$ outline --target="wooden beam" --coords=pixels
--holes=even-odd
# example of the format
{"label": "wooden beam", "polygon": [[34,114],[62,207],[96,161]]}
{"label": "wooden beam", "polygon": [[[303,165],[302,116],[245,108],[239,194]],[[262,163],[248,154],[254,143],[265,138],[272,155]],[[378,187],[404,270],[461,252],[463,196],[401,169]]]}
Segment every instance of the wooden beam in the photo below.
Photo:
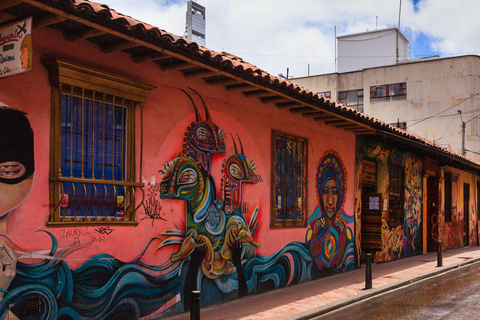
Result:
{"label": "wooden beam", "polygon": [[166,55],[161,53],[153,52],[154,53],[149,53],[136,55],[132,55],[132,58],[135,63],[139,63],[147,61],[151,61],[157,59],[165,57]]}
{"label": "wooden beam", "polygon": [[358,124],[357,124],[350,122],[345,123],[347,124],[336,125],[337,128],[343,128],[354,127],[358,127]]}
{"label": "wooden beam", "polygon": [[207,80],[206,82],[211,85],[229,85],[242,83],[239,80],[230,78],[227,78],[223,79]]}
{"label": "wooden beam", "polygon": [[79,32],[78,32],[67,34],[66,33],[65,37],[68,41],[73,42],[82,39],[86,39],[98,36],[104,34],[105,34],[105,32],[101,30],[90,28],[87,29]]}
{"label": "wooden beam", "polygon": [[213,71],[204,69],[204,70],[199,71],[187,74],[185,74],[186,78],[189,79],[194,79],[203,78],[211,76],[215,74]]}
{"label": "wooden beam", "polygon": [[195,66],[190,63],[182,60],[181,61],[174,63],[166,65],[162,65],[161,67],[163,71],[168,71],[172,70],[174,71],[183,70],[194,67]]}
{"label": "wooden beam", "polygon": [[289,102],[284,102],[276,103],[276,106],[281,109],[284,108],[289,108],[289,107],[301,105],[301,103],[296,101],[287,101]]}
{"label": "wooden beam", "polygon": [[254,89],[254,86],[246,84],[242,84],[240,87],[240,85],[236,86],[226,86],[227,91],[232,92],[240,92],[252,90],[253,87]]}
{"label": "wooden beam", "polygon": [[276,95],[276,96],[261,98],[260,99],[262,103],[266,103],[281,102],[286,102],[291,100],[287,98],[279,95]]}
{"label": "wooden beam", "polygon": [[67,20],[66,18],[52,14],[49,14],[33,19],[33,23],[34,27],[39,27],[52,25]]}
{"label": "wooden beam", "polygon": [[346,123],[347,121],[343,119],[337,119],[335,120],[331,120],[324,122],[328,125],[330,125],[342,123]]}
{"label": "wooden beam", "polygon": [[2,11],[8,9],[17,5],[18,3],[18,1],[14,0],[5,0],[1,2],[0,3],[0,11]]}
{"label": "wooden beam", "polygon": [[327,115],[324,116],[314,117],[314,120],[317,121],[324,121],[333,119],[337,118],[335,116]]}
{"label": "wooden beam", "polygon": [[373,134],[376,132],[373,130],[371,130],[367,128],[362,128],[364,129],[360,129],[353,131],[355,134],[363,134],[368,133]]}
{"label": "wooden beam", "polygon": [[110,45],[102,46],[101,47],[102,52],[107,53],[111,53],[116,51],[120,51],[128,49],[135,47],[137,47],[141,46],[133,42],[127,41],[120,41],[122,42],[115,43]]}
{"label": "wooden beam", "polygon": [[360,126],[355,126],[357,127],[346,128],[343,130],[348,131],[354,131],[360,129],[365,129]]}
{"label": "wooden beam", "polygon": [[303,113],[307,111],[314,111],[315,109],[311,107],[307,106],[302,106],[300,107],[295,107],[290,109],[290,112],[293,113]]}
{"label": "wooden beam", "polygon": [[258,97],[262,97],[271,96],[272,94],[272,92],[261,89],[259,90],[257,90],[244,92],[244,95],[249,98]]}
{"label": "wooden beam", "polygon": [[302,114],[303,117],[318,117],[324,115],[329,115],[324,112],[316,110],[316,111],[313,112],[303,113]]}

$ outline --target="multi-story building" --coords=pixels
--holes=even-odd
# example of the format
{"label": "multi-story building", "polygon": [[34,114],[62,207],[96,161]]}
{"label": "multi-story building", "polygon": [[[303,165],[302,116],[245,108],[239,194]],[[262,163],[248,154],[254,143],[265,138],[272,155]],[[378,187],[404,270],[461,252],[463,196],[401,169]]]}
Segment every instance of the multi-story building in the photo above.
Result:
{"label": "multi-story building", "polygon": [[203,6],[191,0],[187,2],[186,25],[184,37],[189,40],[193,41],[205,47],[206,41],[206,8]]}
{"label": "multi-story building", "polygon": [[410,60],[386,66],[368,67],[357,71],[327,74],[291,79],[294,83],[318,93],[338,103],[348,106],[391,124],[395,125],[432,142],[476,160],[480,160],[480,57],[470,55],[438,59]]}

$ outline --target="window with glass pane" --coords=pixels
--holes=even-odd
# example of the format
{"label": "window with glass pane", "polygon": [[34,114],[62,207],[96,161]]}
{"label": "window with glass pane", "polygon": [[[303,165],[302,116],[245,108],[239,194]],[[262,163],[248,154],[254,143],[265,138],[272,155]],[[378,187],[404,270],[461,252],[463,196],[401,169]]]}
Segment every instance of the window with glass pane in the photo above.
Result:
{"label": "window with glass pane", "polygon": [[332,98],[331,97],[331,91],[326,91],[324,92],[318,92],[318,94],[328,99]]}
{"label": "window with glass pane", "polygon": [[[97,70],[59,59],[50,59],[42,62],[48,70],[52,93],[52,115],[50,145],[50,212],[48,226],[95,225],[136,225],[135,213],[140,206],[135,200],[135,193],[143,194],[143,184],[137,180],[142,174],[141,164],[142,152],[142,108],[148,92],[154,87],[123,77]],[[140,147],[136,148],[135,127],[139,128]],[[134,168],[137,160],[141,163],[138,174]],[[140,122],[136,121],[136,112],[140,115]]]}
{"label": "window with glass pane", "polygon": [[384,85],[374,86],[370,87],[370,98],[372,103],[377,102],[386,102],[391,101],[406,100],[406,83],[397,83],[395,84]]}
{"label": "window with glass pane", "polygon": [[[119,181],[124,181],[127,165],[127,125],[129,121],[126,106],[103,102],[99,102],[68,94],[62,94],[61,141],[62,145],[61,168],[62,175],[67,177]],[[101,186],[91,183],[72,182],[63,184],[64,204],[60,206],[60,217],[65,218],[85,218],[89,219],[111,218],[124,219],[125,210],[125,188],[114,184],[109,184]]]}
{"label": "window with glass pane", "polygon": [[363,89],[358,90],[342,91],[338,93],[338,101],[339,103],[347,106],[357,110],[361,112],[363,112],[364,107],[363,109],[364,102],[363,98],[364,94]]}
{"label": "window with glass pane", "polygon": [[274,182],[272,185],[272,208],[271,227],[300,227],[306,225],[306,214],[305,214],[307,202],[306,196],[307,192],[307,140],[303,138],[297,137],[274,131],[272,133],[272,175]]}

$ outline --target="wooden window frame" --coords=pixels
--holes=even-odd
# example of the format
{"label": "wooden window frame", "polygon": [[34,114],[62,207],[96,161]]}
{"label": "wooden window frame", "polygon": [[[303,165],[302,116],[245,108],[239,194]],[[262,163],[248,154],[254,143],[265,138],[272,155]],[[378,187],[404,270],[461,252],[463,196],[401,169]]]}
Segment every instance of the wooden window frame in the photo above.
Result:
{"label": "wooden window frame", "polygon": [[326,91],[322,92],[318,92],[316,93],[324,97],[325,98],[330,100],[331,98],[331,91]]}
{"label": "wooden window frame", "polygon": [[[404,208],[405,202],[404,188],[405,184],[405,167],[397,165],[390,164],[389,169],[389,195],[388,218],[387,216],[388,225],[392,227],[393,226],[403,225],[405,218],[405,212]],[[399,172],[400,176],[394,174]],[[395,184],[395,180],[400,180]]]}
{"label": "wooden window frame", "polygon": [[[398,83],[384,85],[370,86],[370,103],[404,100],[406,99],[407,91],[407,86],[406,82]],[[399,94],[390,94],[391,87],[397,85],[399,86]],[[379,88],[384,86],[385,90],[380,91]],[[381,92],[385,92],[385,94],[381,94]]]}
{"label": "wooden window frame", "polygon": [[[307,196],[308,178],[308,139],[281,132],[272,130],[272,142],[271,187],[271,228],[290,228],[307,227],[307,207],[308,201]],[[300,179],[301,189],[296,191],[294,196],[295,200],[295,209],[300,217],[295,219],[285,219],[287,204],[286,185],[287,173],[280,177],[282,179],[281,198],[280,196],[281,205],[279,209],[278,204],[277,185],[276,172],[277,164],[277,159],[276,155],[278,151],[276,145],[277,139],[284,140],[299,145],[301,149],[298,155],[301,160],[301,175],[294,175],[294,180]],[[277,218],[278,214],[278,209],[282,211],[284,218],[282,219]]]}
{"label": "wooden window frame", "polygon": [[[139,223],[135,220],[135,214],[143,200],[137,205],[135,198],[135,193],[140,192],[144,198],[143,185],[140,180],[142,173],[143,139],[143,104],[146,100],[147,93],[155,87],[137,82],[130,79],[63,60],[50,58],[42,61],[48,71],[51,90],[50,172],[49,176],[50,212],[47,226],[52,227],[75,226],[110,225],[134,226]],[[72,171],[62,173],[62,109],[62,96],[70,97],[72,102],[74,98],[81,99],[81,113],[83,122],[85,101],[90,101],[92,105],[103,104],[104,110],[106,104],[112,104],[112,109],[119,108],[121,112],[126,114],[124,127],[122,123],[121,131],[125,138],[121,143],[122,173],[120,178],[112,173],[111,179],[95,176],[93,169],[90,177],[83,172],[84,162],[83,156],[87,150],[83,148],[85,141],[84,124],[80,125],[83,133],[79,134],[81,140],[82,150],[81,168],[82,173],[80,177],[72,175]],[[64,200],[65,188],[67,184],[72,186],[73,190],[80,189],[87,190],[87,186],[94,191],[94,195],[84,215],[77,215],[78,208],[89,200],[85,191],[76,208],[72,207],[75,212],[74,216],[66,215],[67,209],[71,204]],[[97,190],[103,187],[104,191],[109,188],[115,190],[111,196],[105,191],[103,200],[98,198]],[[112,204],[116,200],[116,206],[108,205],[105,214],[99,214],[107,196]],[[136,124],[140,129],[140,148],[136,148]],[[122,191],[124,195],[119,204],[117,189]],[[140,125],[136,123],[136,118],[140,113]],[[107,216],[108,210],[113,211],[113,216]],[[138,173],[135,165],[140,164]],[[116,215],[123,211],[125,215]],[[115,124],[111,130],[116,131]],[[99,165],[93,163],[92,168]],[[112,160],[117,156],[113,153]],[[60,213],[63,206],[64,214]],[[70,150],[74,147],[70,144]]]}
{"label": "wooden window frame", "polygon": [[[357,110],[358,111],[363,112],[364,110],[364,90],[362,89],[354,89],[356,90],[352,90],[340,91],[338,93],[338,103],[342,104],[349,107]],[[354,92],[356,96],[356,103],[354,104],[348,104],[348,93],[351,93]],[[345,97],[341,97],[344,93]],[[359,100],[361,99],[362,101]]]}

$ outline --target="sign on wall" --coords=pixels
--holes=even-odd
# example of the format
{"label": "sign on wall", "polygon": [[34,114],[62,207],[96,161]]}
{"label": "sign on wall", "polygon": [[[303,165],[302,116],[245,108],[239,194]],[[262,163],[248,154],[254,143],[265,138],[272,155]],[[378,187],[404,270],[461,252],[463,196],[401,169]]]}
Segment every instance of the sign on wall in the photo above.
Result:
{"label": "sign on wall", "polygon": [[375,185],[376,183],[376,164],[375,160],[363,159],[362,183],[365,184],[371,185]]}
{"label": "sign on wall", "polygon": [[0,25],[0,78],[1,78],[24,73],[32,70],[32,39],[31,35],[32,17],[31,17],[14,22],[10,21],[4,24]]}

